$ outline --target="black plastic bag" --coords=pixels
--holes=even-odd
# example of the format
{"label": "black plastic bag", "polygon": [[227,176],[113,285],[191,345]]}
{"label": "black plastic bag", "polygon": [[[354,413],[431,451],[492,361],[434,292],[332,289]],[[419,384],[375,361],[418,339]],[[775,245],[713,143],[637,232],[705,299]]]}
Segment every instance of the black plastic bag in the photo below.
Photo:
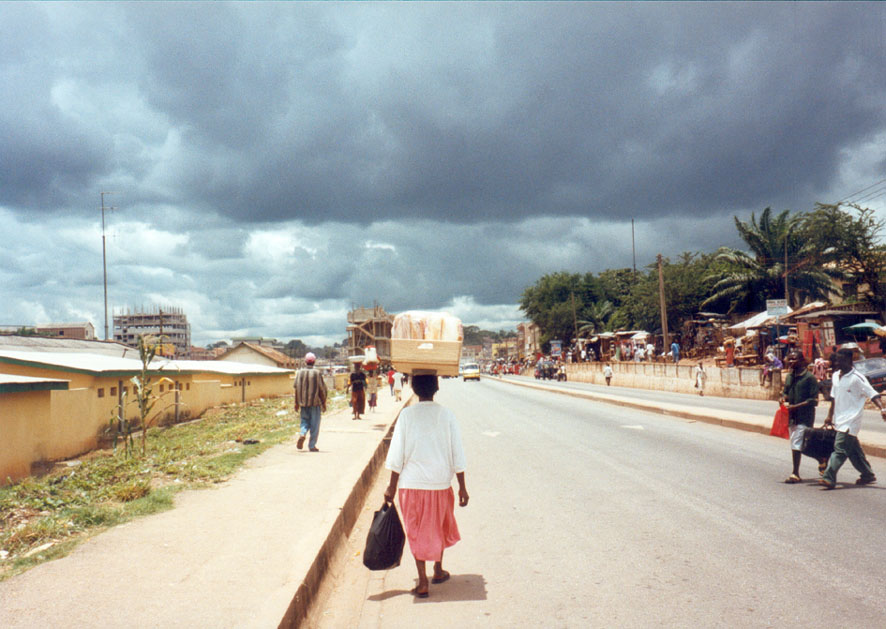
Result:
{"label": "black plastic bag", "polygon": [[804,432],[804,436],[802,450],[803,454],[817,460],[826,459],[833,453],[836,431],[832,428],[809,428]]}
{"label": "black plastic bag", "polygon": [[363,565],[372,570],[385,570],[397,567],[400,563],[405,542],[405,534],[396,508],[393,503],[389,505],[384,504],[381,509],[375,512],[369,531],[363,556]]}

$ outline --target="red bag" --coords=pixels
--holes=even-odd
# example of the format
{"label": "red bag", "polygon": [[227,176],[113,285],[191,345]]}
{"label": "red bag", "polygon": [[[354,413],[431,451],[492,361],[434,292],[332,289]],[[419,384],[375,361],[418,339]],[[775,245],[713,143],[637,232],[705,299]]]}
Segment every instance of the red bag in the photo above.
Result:
{"label": "red bag", "polygon": [[789,438],[789,412],[786,406],[780,404],[779,408],[774,417],[773,423],[770,431],[770,435],[785,438],[785,439]]}

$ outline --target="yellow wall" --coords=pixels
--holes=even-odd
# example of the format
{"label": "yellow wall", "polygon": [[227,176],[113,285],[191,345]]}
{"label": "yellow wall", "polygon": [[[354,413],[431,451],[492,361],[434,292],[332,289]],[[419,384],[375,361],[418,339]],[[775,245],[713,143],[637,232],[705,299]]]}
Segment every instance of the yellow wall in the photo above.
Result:
{"label": "yellow wall", "polygon": [[[58,460],[73,457],[96,448],[100,436],[108,426],[112,415],[116,417],[120,384],[127,389],[125,416],[130,419],[138,419],[138,411],[132,384],[127,377],[107,377],[34,367],[0,363],[0,372],[34,377],[70,380],[70,390],[38,391],[0,394],[0,484],[5,484],[7,476],[15,480],[28,476],[33,462]],[[169,372],[152,378],[154,394],[160,396],[149,419],[160,413],[150,424],[170,423],[174,418],[174,390],[176,385],[181,387],[180,420],[199,417],[208,409],[219,405],[240,403],[243,398],[242,380],[246,381],[245,400],[292,395],[292,377],[290,373],[279,374],[235,376],[215,373],[181,374]],[[175,383],[160,382],[160,377],[171,378]]]}
{"label": "yellow wall", "polygon": [[8,478],[16,480],[29,475],[31,463],[43,459],[48,450],[45,440],[50,431],[51,419],[50,406],[50,391],[30,391],[0,394],[0,457],[0,484],[6,484]]}

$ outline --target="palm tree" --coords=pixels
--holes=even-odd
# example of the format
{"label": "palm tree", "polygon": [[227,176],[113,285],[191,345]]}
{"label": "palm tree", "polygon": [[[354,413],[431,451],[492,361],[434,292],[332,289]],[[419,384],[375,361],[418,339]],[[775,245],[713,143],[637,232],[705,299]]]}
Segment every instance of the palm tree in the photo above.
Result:
{"label": "palm tree", "polygon": [[586,334],[593,334],[599,330],[603,329],[614,311],[614,306],[609,300],[601,302],[594,302],[586,311],[587,320],[578,320],[579,327],[578,330],[579,336]]}
{"label": "palm tree", "polygon": [[761,213],[759,223],[753,213],[749,222],[742,222],[736,216],[734,220],[740,236],[750,248],[748,252],[722,247],[716,257],[722,268],[709,278],[716,281],[713,287],[714,293],[703,302],[705,306],[718,302],[729,303],[729,311],[752,311],[764,309],[766,300],[785,296],[785,252],[787,248],[790,304],[798,305],[809,300],[826,298],[834,289],[828,273],[820,263],[819,253],[813,243],[802,237],[799,230],[803,217],[802,213],[791,216],[788,209],[774,217],[769,206]]}

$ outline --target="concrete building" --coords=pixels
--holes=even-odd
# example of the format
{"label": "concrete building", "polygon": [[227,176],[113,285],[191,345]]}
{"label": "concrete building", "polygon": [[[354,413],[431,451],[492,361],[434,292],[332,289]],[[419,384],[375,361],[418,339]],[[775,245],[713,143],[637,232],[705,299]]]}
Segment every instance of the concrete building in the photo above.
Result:
{"label": "concrete building", "polygon": [[295,360],[283,353],[268,346],[258,345],[247,342],[240,342],[219,356],[216,360],[228,360],[243,363],[264,365],[288,369],[295,369]]}
{"label": "concrete building", "polygon": [[232,345],[235,346],[242,342],[248,343],[255,346],[269,347],[279,351],[285,351],[286,345],[274,338],[268,338],[257,336],[252,337],[246,336],[248,337],[232,337]]}
{"label": "concrete building", "polygon": [[539,326],[532,322],[523,322],[516,325],[517,333],[517,351],[519,358],[523,359],[528,357],[533,359],[540,351],[540,344],[539,340],[540,332]]}
{"label": "concrete building", "polygon": [[71,339],[88,340],[96,340],[95,329],[92,323],[88,322],[77,323],[51,323],[37,326],[35,329],[37,334],[43,336]]}
{"label": "concrete building", "polygon": [[16,350],[32,352],[54,352],[98,354],[116,357],[138,358],[137,350],[117,342],[97,340],[68,339],[59,337],[53,338],[40,336],[0,335],[0,350]]}
{"label": "concrete building", "polygon": [[127,311],[113,316],[113,339],[130,347],[137,347],[138,337],[145,334],[153,335],[161,338],[165,348],[164,354],[168,354],[170,349],[175,357],[188,358],[191,345],[191,333],[187,317],[180,308],[163,308],[158,307],[143,311]]}
{"label": "concrete building", "polygon": [[[28,476],[35,465],[80,455],[99,446],[112,417],[122,415],[137,423],[139,415],[131,378],[139,374],[142,366],[136,352],[126,347],[127,357],[77,351],[38,351],[0,348],[0,484]],[[224,404],[240,403],[257,399],[290,395],[292,388],[293,371],[270,366],[224,361],[194,361],[156,358],[149,367],[159,401],[148,418],[149,425],[165,424],[201,416],[206,409]],[[60,343],[78,343],[68,340]]]}
{"label": "concrete building", "polygon": [[483,346],[481,345],[462,345],[461,362],[475,362],[479,360],[482,354]]}
{"label": "concrete building", "polygon": [[348,313],[348,340],[347,347],[349,356],[355,356],[364,354],[363,348],[374,345],[380,362],[391,362],[391,334],[394,315],[388,314],[380,305],[372,308],[356,308]]}

